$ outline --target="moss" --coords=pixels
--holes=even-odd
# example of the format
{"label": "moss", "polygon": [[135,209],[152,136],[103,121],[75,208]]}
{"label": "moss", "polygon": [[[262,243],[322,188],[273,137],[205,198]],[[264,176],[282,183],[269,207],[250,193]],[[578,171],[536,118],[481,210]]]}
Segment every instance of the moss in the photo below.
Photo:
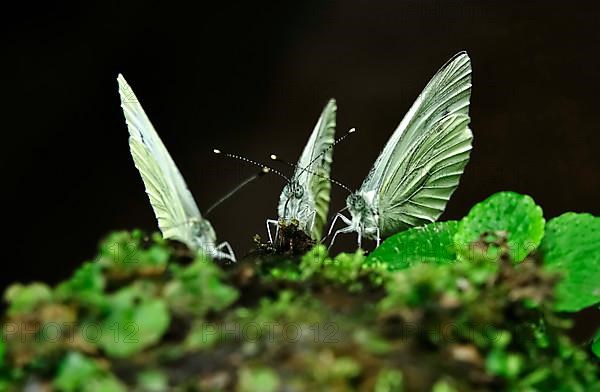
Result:
{"label": "moss", "polygon": [[221,264],[192,254],[180,244],[138,231],[112,233],[100,245],[96,260],[83,263],[71,278],[53,288],[41,283],[15,284],[5,292],[4,338],[0,343],[0,389],[41,388],[72,391],[169,390],[339,390],[412,391],[551,390],[580,391],[600,389],[597,361],[589,356],[598,351],[597,335],[589,351],[578,348],[566,335],[571,322],[556,304],[586,296],[586,304],[595,304],[595,243],[587,237],[595,233],[578,224],[582,219],[597,224],[595,217],[574,214],[550,221],[539,254],[535,252],[544,228],[541,211],[530,198],[505,192],[480,203],[461,222],[443,222],[409,230],[391,237],[367,259],[362,251],[331,257],[324,246],[315,244],[293,224],[283,228],[275,245],[262,244],[257,237],[257,250],[236,264]]}
{"label": "moss", "polygon": [[[484,390],[592,390],[600,388],[597,367],[587,353],[571,343],[565,333],[570,321],[553,310],[553,287],[557,279],[540,268],[539,261],[531,257],[516,265],[505,251],[495,263],[479,259],[447,264],[418,264],[400,271],[389,271],[384,263],[366,263],[362,252],[330,257],[323,246],[316,246],[302,256],[253,255],[234,265],[220,265],[202,257],[193,258],[178,245],[137,231],[112,234],[101,244],[98,259],[83,264],[68,280],[52,288],[40,284],[11,286],[5,296],[9,306],[4,318],[5,331],[0,372],[0,384],[16,390],[35,384],[59,390],[273,390],[477,391]],[[473,246],[482,247],[498,245],[483,237]],[[123,249],[135,263],[124,263]]]}

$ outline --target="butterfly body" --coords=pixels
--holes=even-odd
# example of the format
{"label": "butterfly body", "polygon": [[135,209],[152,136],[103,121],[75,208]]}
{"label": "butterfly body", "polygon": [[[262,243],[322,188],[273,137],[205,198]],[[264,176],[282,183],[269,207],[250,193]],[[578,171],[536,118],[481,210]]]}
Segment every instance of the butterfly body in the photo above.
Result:
{"label": "butterfly body", "polygon": [[297,225],[299,229],[307,233],[311,233],[315,221],[316,211],[314,207],[315,202],[310,191],[309,191],[295,179],[285,186],[281,194],[278,208],[278,212],[280,225],[286,225],[293,224]]}
{"label": "butterfly body", "polygon": [[203,249],[208,253],[215,254],[217,240],[215,231],[209,221],[205,219],[190,219],[189,223],[192,241],[194,250]]}
{"label": "butterfly body", "polygon": [[337,219],[341,219],[347,226],[335,232],[331,245],[337,234],[357,232],[359,247],[362,238],[375,239],[379,245],[380,239],[406,229],[435,221],[444,210],[447,202],[458,185],[460,178],[469,159],[473,136],[468,126],[470,120],[468,114],[471,85],[471,71],[470,60],[466,52],[461,52],[448,61],[433,77],[395,130],[359,189],[347,198],[347,206],[351,219],[338,212],[329,230],[330,234]]}
{"label": "butterfly body", "polygon": [[377,203],[374,192],[356,191],[348,196],[346,200],[347,205],[346,209],[350,212],[350,219],[340,213],[337,214],[332,223],[329,233],[330,235],[337,219],[341,219],[347,226],[337,231],[334,235],[331,242],[333,244],[338,234],[345,233],[356,232],[358,245],[361,246],[363,237],[369,239],[375,240],[379,243],[380,234],[379,225],[379,215]]}
{"label": "butterfly body", "polygon": [[370,192],[358,191],[347,197],[347,206],[351,216],[352,225],[363,237],[371,239],[376,239],[379,225],[379,216],[377,202],[374,192]]}

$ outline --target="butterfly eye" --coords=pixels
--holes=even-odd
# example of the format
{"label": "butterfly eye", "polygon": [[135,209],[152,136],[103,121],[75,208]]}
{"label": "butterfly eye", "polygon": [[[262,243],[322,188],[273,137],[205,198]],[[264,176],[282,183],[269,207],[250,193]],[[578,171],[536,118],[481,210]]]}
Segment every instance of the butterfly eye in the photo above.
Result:
{"label": "butterfly eye", "polygon": [[304,194],[304,190],[302,186],[298,185],[295,189],[294,192],[294,196],[298,199],[302,198],[303,194]]}
{"label": "butterfly eye", "polygon": [[197,236],[202,236],[209,228],[207,222],[208,221],[202,220],[198,221],[194,221],[192,225],[192,232]]}

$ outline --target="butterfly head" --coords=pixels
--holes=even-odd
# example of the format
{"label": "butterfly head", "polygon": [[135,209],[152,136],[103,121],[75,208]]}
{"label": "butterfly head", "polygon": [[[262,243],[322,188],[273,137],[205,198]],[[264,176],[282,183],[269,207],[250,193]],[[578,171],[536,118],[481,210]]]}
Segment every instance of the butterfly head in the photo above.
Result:
{"label": "butterfly head", "polygon": [[346,200],[349,210],[361,215],[366,213],[369,209],[366,201],[362,194],[358,193],[353,193],[348,196]]}
{"label": "butterfly head", "polygon": [[287,198],[300,200],[303,198],[305,191],[304,187],[296,180],[292,180],[285,185],[284,190],[284,194],[285,194]]}
{"label": "butterfly head", "polygon": [[210,223],[205,219],[195,219],[190,222],[191,224],[191,228],[192,234],[196,237],[203,237],[210,236],[210,234],[214,232],[214,231]]}

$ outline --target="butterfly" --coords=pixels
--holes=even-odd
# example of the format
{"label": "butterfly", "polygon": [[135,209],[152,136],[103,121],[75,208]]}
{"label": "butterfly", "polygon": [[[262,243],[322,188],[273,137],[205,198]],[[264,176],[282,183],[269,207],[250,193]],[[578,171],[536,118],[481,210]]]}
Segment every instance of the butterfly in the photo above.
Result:
{"label": "butterfly", "polygon": [[[274,225],[276,229],[275,239],[279,232],[279,227],[294,224],[314,240],[321,240],[323,228],[326,223],[330,199],[331,183],[329,177],[332,161],[333,146],[337,143],[334,139],[336,120],[336,112],[337,108],[335,100],[331,99],[325,106],[295,167],[293,175],[289,178],[280,195],[278,206],[278,212],[279,220],[269,219],[266,223],[270,241],[273,244],[273,239],[270,226]],[[273,154],[272,158],[277,159]]]}
{"label": "butterfly", "polygon": [[376,240],[378,246],[381,238],[409,228],[435,221],[441,214],[458,183],[470,156],[473,136],[468,126],[470,119],[468,113],[471,90],[471,62],[466,52],[460,52],[448,61],[433,77],[419,96],[392,135],[359,189],[347,197],[345,209],[350,212],[351,218],[337,212],[329,231],[330,235],[338,218],[348,226],[335,231],[330,247],[339,233],[357,232],[359,248],[363,237]]}
{"label": "butterfly", "polygon": [[193,251],[201,251],[210,257],[226,259],[236,261],[235,256],[230,245],[226,241],[216,246],[216,234],[210,222],[203,218],[181,174],[148,118],[131,88],[120,73],[118,81],[121,104],[124,113],[130,136],[129,141],[130,150],[136,167],[141,175],[152,207],[158,221],[158,225],[165,239],[174,239],[184,243]]}

